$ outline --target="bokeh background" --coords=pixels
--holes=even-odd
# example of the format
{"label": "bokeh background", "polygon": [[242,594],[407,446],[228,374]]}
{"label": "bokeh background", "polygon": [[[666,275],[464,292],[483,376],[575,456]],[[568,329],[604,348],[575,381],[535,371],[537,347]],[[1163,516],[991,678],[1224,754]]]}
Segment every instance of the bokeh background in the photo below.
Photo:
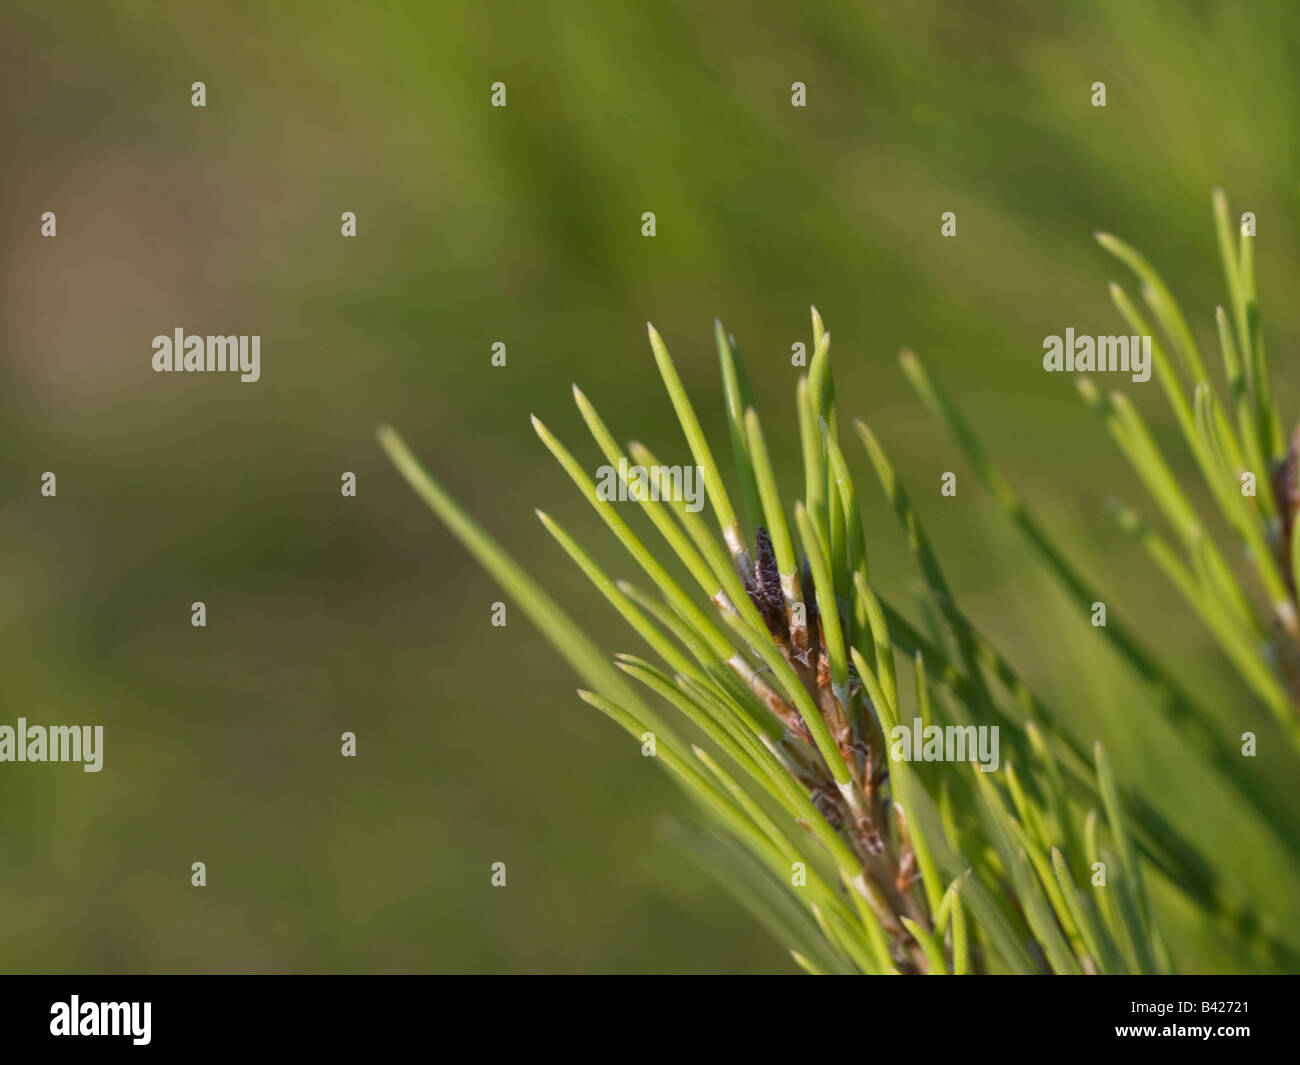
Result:
{"label": "bokeh background", "polygon": [[[1129,675],[1049,583],[904,384],[895,354],[909,344],[958,398],[999,462],[1123,615],[1219,713],[1225,738],[1252,727],[1262,736],[1257,771],[1300,839],[1296,776],[1265,713],[1240,691],[1206,634],[1103,511],[1107,493],[1143,505],[1140,489],[1066,376],[1041,372],[1041,338],[1059,332],[1122,333],[1105,288],[1121,272],[1090,236],[1105,228],[1142,247],[1176,290],[1207,347],[1223,286],[1211,229],[1210,188],[1257,214],[1260,288],[1284,417],[1296,417],[1300,11],[1293,2],[688,3],[102,3],[6,0],[0,32],[0,720],[105,725],[105,769],[0,764],[0,969],[26,971],[787,971],[788,956],[664,835],[663,820],[689,814],[681,794],[619,732],[574,697],[575,679],[516,610],[504,630],[488,624],[496,589],[404,485],[376,446],[375,425],[391,421],[454,493],[612,650],[640,648],[533,519],[542,504],[614,564],[619,557],[528,426],[532,410],[594,465],[568,390],[578,380],[619,435],[686,458],[644,337],[646,319],[662,331],[719,447],[726,440],[710,323],[716,315],[738,336],[787,486],[798,484],[790,344],[808,338],[814,302],[831,328],[841,413],[870,420],[911,485],[964,606],[1089,740],[1106,739],[1120,775],[1242,880],[1300,950],[1300,871],[1250,814],[1204,779]],[[262,335],[262,381],[151,373],[151,337],[175,329]],[[1158,885],[1158,901],[1185,968],[1242,969],[1256,964]],[[874,572],[888,597],[906,602],[914,571],[858,453]],[[1168,441],[1174,428],[1155,386],[1124,384]],[[939,501],[938,477],[957,471],[959,499]],[[357,732],[359,757],[339,757],[341,731]],[[940,238],[940,213],[957,212],[958,238]],[[489,85],[507,83],[508,108],[489,107]],[[341,472],[358,474],[358,498],[340,497]],[[43,471],[58,473],[57,499],[38,494]],[[496,860],[508,862],[509,887],[488,886]],[[207,629],[190,627],[193,600],[207,602]],[[189,886],[194,860],[207,862],[208,888]],[[1106,82],[1108,107],[1089,106],[1092,82]],[[58,238],[38,233],[45,210],[57,212]],[[360,235],[343,240],[338,217],[351,210]],[[189,104],[194,80],[207,83],[207,109]],[[794,80],[807,83],[808,107],[790,107]],[[508,367],[490,366],[492,342],[507,343]],[[645,210],[657,212],[658,236],[640,236]]]}

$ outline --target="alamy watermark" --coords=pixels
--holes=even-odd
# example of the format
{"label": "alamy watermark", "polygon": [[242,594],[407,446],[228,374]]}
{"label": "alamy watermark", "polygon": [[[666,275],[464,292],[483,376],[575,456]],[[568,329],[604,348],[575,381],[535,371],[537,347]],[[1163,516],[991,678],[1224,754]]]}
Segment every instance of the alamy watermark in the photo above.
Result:
{"label": "alamy watermark", "polygon": [[699,512],[704,506],[703,469],[695,466],[656,466],[629,465],[625,458],[620,458],[617,467],[606,464],[598,468],[596,483],[598,498],[604,501],[625,502],[631,500],[669,501],[684,502],[686,511]]}
{"label": "alamy watermark", "polygon": [[891,759],[897,761],[918,761],[975,762],[983,773],[996,771],[1000,763],[999,726],[973,725],[924,726],[921,718],[916,717],[911,726],[900,724],[891,729]]}
{"label": "alamy watermark", "polygon": [[1076,336],[1073,328],[1067,328],[1064,337],[1056,335],[1047,336],[1044,340],[1043,368],[1048,372],[1131,372],[1133,382],[1147,382],[1151,373],[1151,336]]}
{"label": "alamy watermark", "polygon": [[246,336],[224,335],[186,335],[182,327],[177,327],[172,336],[160,335],[153,338],[152,368],[156,372],[210,372],[227,371],[240,372],[240,381],[250,383],[260,379],[260,335]]}
{"label": "alamy watermark", "polygon": [[83,762],[83,772],[93,773],[101,771],[103,762],[103,726],[28,725],[26,717],[18,717],[17,726],[0,725],[0,762]]}
{"label": "alamy watermark", "polygon": [[73,994],[68,1001],[57,1001],[51,1005],[49,1031],[52,1036],[101,1036],[130,1037],[134,1045],[148,1045],[151,1040],[151,1002],[81,1002],[79,996]]}

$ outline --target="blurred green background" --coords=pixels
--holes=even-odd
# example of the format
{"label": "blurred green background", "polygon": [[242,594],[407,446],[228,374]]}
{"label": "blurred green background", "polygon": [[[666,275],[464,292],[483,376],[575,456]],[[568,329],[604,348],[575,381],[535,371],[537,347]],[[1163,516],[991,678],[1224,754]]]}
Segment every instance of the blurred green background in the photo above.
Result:
{"label": "blurred green background", "polygon": [[[1027,555],[901,379],[895,353],[909,344],[958,398],[999,462],[1126,618],[1220,714],[1225,741],[1251,727],[1262,737],[1256,768],[1300,840],[1295,770],[1266,714],[1242,692],[1205,633],[1101,507],[1110,492],[1152,511],[1068,376],[1041,372],[1043,336],[1123,331],[1105,288],[1121,272],[1090,236],[1104,228],[1142,248],[1174,287],[1207,349],[1223,287],[1211,226],[1210,188],[1257,215],[1260,289],[1284,417],[1295,418],[1300,11],[1294,3],[656,3],[82,4],[10,0],[0,15],[0,485],[0,723],[103,723],[105,769],[0,764],[0,969],[47,971],[787,971],[788,956],[661,833],[663,818],[688,812],[681,794],[617,730],[574,697],[575,679],[516,610],[504,630],[488,624],[497,592],[379,453],[374,426],[391,421],[442,480],[612,651],[641,649],[533,519],[541,504],[613,564],[620,558],[528,426],[532,410],[594,466],[568,387],[579,381],[620,437],[642,439],[670,462],[687,458],[644,338],[647,318],[664,334],[715,442],[726,441],[710,323],[718,315],[738,337],[787,487],[798,485],[791,351],[815,302],[831,329],[841,415],[869,419],[912,488],[965,607],[1090,740],[1106,739],[1119,773],[1246,886],[1300,950],[1300,871],[1249,813],[1204,778],[1133,682]],[[262,335],[262,381],[151,373],[151,337],[175,329]],[[1183,968],[1240,969],[1256,964],[1159,884],[1157,896]],[[863,455],[856,454],[875,575],[889,597],[906,602],[913,571]],[[1125,384],[1168,441],[1175,429],[1155,386]],[[959,473],[958,499],[939,500],[943,470]],[[339,757],[341,731],[357,732],[359,757]],[[489,866],[505,860],[510,886],[490,888]],[[507,83],[508,108],[489,107],[491,82]],[[340,212],[357,212],[358,237],[340,237]],[[358,498],[340,497],[341,472],[358,474]],[[38,494],[43,471],[57,472],[58,498]],[[207,602],[207,629],[190,627],[193,600]],[[207,862],[208,888],[190,888],[194,860]],[[958,238],[940,238],[939,217],[957,213]],[[1089,106],[1092,82],[1106,82],[1108,107]],[[45,210],[57,212],[58,238],[38,233]],[[490,366],[492,342],[508,344],[508,367]],[[641,237],[641,212],[657,213],[658,236]],[[808,107],[790,107],[793,81],[806,82]],[[207,108],[189,105],[194,80],[207,83]]]}

